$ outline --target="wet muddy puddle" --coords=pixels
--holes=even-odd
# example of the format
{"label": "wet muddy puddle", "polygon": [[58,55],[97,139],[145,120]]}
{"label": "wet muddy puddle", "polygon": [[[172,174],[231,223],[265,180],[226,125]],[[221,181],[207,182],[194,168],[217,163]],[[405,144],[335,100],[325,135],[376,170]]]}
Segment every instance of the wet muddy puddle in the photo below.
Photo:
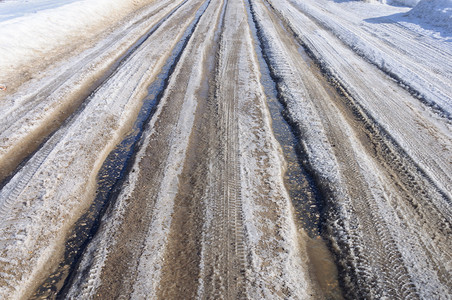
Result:
{"label": "wet muddy puddle", "polygon": [[[170,78],[201,16],[211,1],[206,1],[197,12],[195,18],[185,31],[181,40],[177,43],[158,76],[148,88],[148,94],[143,103],[132,129],[107,157],[99,172],[97,182],[98,187],[95,199],[87,211],[76,223],[72,233],[66,242],[65,247],[64,258],[57,268],[35,292],[31,299],[46,299],[63,298],[69,287],[73,273],[82,256],[84,250],[92,239],[99,228],[101,219],[109,205],[114,205],[114,201],[119,193],[124,178],[130,168],[132,159],[137,150],[138,144],[147,124],[154,114],[168,84]],[[132,47],[132,52],[144,42],[143,38]],[[151,29],[144,39],[149,38],[155,30]]]}
{"label": "wet muddy puddle", "polygon": [[[343,299],[338,280],[338,271],[331,253],[322,236],[322,209],[320,195],[312,178],[303,166],[303,153],[294,130],[291,125],[284,106],[280,100],[276,84],[269,69],[268,62],[264,57],[265,53],[260,39],[248,3],[247,5],[248,19],[254,40],[256,52],[261,72],[261,80],[267,100],[267,104],[272,120],[272,128],[275,136],[281,147],[287,166],[284,181],[285,185],[293,204],[297,225],[305,242],[310,262],[310,272],[312,277],[316,279],[318,285],[326,299]],[[312,65],[309,57],[301,46],[298,50],[302,59],[307,60],[308,65]]]}

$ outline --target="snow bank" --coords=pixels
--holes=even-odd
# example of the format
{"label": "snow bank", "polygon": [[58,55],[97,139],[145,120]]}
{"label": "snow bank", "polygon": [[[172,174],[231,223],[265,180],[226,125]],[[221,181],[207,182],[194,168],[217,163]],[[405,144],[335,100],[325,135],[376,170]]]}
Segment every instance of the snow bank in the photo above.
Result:
{"label": "snow bank", "polygon": [[401,6],[412,7],[416,6],[419,2],[419,0],[387,0],[386,3],[387,4]]}
{"label": "snow bank", "polygon": [[71,46],[76,48],[85,39],[94,37],[107,28],[111,27],[119,20],[123,18],[132,11],[153,0],[118,0],[114,1],[104,0],[92,0],[50,1],[46,0],[34,1],[21,1],[0,3],[0,71],[0,80],[7,80],[7,73],[17,73],[20,67],[31,63],[39,57],[50,62],[63,51],[71,50]]}
{"label": "snow bank", "polygon": [[421,0],[408,14],[409,16],[418,18],[422,20],[426,23],[438,27],[443,28],[449,36],[452,32],[452,0]]}
{"label": "snow bank", "polygon": [[416,6],[419,2],[421,0],[360,0],[361,2],[372,3],[379,3],[391,5],[400,6],[412,7]]}
{"label": "snow bank", "polygon": [[2,1],[0,0],[0,22],[10,19],[16,18],[33,14],[39,11],[60,7],[80,0],[68,0],[64,1],[60,0],[59,1],[49,0],[4,0]]}

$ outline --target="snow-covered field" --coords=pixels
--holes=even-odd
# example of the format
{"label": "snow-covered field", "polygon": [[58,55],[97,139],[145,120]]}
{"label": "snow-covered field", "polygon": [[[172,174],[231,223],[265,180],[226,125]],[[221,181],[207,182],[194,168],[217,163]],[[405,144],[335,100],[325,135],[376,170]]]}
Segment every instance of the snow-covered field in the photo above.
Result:
{"label": "snow-covered field", "polygon": [[[0,0],[0,299],[18,299],[55,296],[65,283],[58,297],[111,299],[121,297],[167,299],[183,293],[189,298],[386,298],[448,299],[452,294],[452,242],[452,0],[390,0],[357,1],[335,0],[96,0]],[[88,245],[75,269],[68,271],[56,269],[63,260],[65,243],[75,224],[95,199],[98,172],[111,151],[131,130],[145,98],[156,99],[157,109],[144,127],[142,140],[131,151],[131,160],[92,241]],[[281,121],[273,120],[266,103],[268,89],[273,89],[284,108],[284,117],[294,134],[300,166],[313,178],[309,180],[318,209],[320,223],[317,236],[308,236],[285,183],[287,162],[271,128]],[[44,292],[36,292],[54,271],[66,275]],[[307,253],[311,246],[320,244],[332,253],[319,258]],[[342,290],[342,297],[324,284],[325,269]],[[162,81],[161,91],[147,91],[151,83]],[[336,269],[325,268],[326,262],[332,255]],[[270,86],[263,81],[264,68],[269,70]]]}

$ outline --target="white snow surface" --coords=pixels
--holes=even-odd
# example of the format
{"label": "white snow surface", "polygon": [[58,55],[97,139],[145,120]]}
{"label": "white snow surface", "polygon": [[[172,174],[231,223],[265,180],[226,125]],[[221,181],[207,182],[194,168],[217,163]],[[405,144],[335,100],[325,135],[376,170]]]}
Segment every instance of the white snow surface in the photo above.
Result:
{"label": "white snow surface", "polygon": [[408,15],[422,20],[428,24],[438,27],[443,28],[449,36],[452,35],[452,0],[423,0],[410,11]]}
{"label": "white snow surface", "polygon": [[419,0],[386,0],[386,2],[383,0],[382,3],[385,3],[391,5],[403,6],[412,7],[416,6],[419,2]]}
{"label": "white snow surface", "polygon": [[398,6],[413,7],[417,5],[418,4],[420,0],[335,0],[335,2],[359,2],[377,4],[385,4],[389,5]]}
{"label": "white snow surface", "polygon": [[1,7],[0,16],[0,21],[2,22],[6,20],[17,18],[30,15],[35,14],[40,11],[45,10],[57,8],[80,0],[67,0],[63,1],[41,0],[5,0],[0,2]]}
{"label": "white snow surface", "polygon": [[[99,32],[108,28],[120,19],[126,16],[140,5],[151,1],[145,0],[71,0],[67,1],[33,0],[21,0],[0,2],[0,71],[0,80],[8,80],[2,74],[16,71],[19,67],[42,57],[51,59],[62,48],[66,48],[78,40],[96,36]],[[9,82],[1,82],[7,84]]]}
{"label": "white snow surface", "polygon": [[[281,11],[303,41],[311,50],[323,66],[330,71],[332,76],[338,78],[353,96],[361,99],[360,103],[375,119],[408,153],[444,191],[449,191],[447,187],[451,179],[449,168],[451,140],[449,123],[424,107],[422,103],[395,86],[395,82],[386,77],[352,52],[357,53],[386,72],[391,72],[401,79],[403,83],[418,91],[430,104],[443,110],[446,115],[452,115],[452,87],[451,83],[452,73],[452,48],[444,40],[438,41],[428,35],[422,35],[395,24],[362,23],[363,19],[372,14],[380,14],[378,7],[384,5],[372,5],[377,7],[374,12],[365,12],[362,7],[349,12],[330,1],[309,1],[291,0],[285,1],[273,0],[277,7],[281,7]],[[316,19],[331,31],[320,29],[310,18]],[[426,130],[417,123],[435,124]],[[424,144],[429,144],[433,148],[425,149]],[[408,113],[415,107],[416,114]],[[300,28],[310,28],[302,32]],[[286,6],[284,2],[292,3]],[[325,5],[320,7],[320,2]]]}
{"label": "white snow surface", "polygon": [[399,6],[413,7],[417,5],[419,2],[419,0],[369,0],[363,2],[379,2],[383,4],[385,4]]}
{"label": "white snow surface", "polygon": [[[419,18],[411,16],[408,8],[358,2],[352,2],[336,3],[329,0],[309,1],[291,0],[290,3],[298,10],[304,13],[324,26],[356,53],[408,87],[434,107],[438,106],[449,118],[452,114],[452,88],[450,84],[452,76],[452,48],[450,44],[452,37],[448,28],[450,23],[445,23],[440,27],[432,27]],[[428,13],[424,13],[425,18],[428,18]]]}

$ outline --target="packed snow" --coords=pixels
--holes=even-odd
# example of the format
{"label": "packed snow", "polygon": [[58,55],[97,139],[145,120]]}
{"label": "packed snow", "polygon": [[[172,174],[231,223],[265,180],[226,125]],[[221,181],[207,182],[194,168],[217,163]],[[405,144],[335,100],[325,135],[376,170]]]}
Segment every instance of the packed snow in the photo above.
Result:
{"label": "packed snow", "polygon": [[[380,22],[363,22],[362,16],[381,13],[380,6],[384,10],[394,10],[383,4],[353,3],[354,13],[347,12],[342,6],[351,7],[350,3],[336,4],[330,1],[272,0],[271,4],[304,44],[326,73],[338,82],[353,99],[358,111],[362,108],[366,115],[386,132],[414,163],[414,169],[422,170],[441,191],[446,199],[450,199],[451,170],[450,157],[452,142],[449,120],[452,107],[450,77],[450,47],[442,41],[438,42],[435,36],[423,35],[411,41],[404,35],[414,35],[412,31],[396,24],[390,23],[380,28]],[[377,235],[389,236],[397,242],[399,250],[386,249],[389,253],[399,251],[401,258],[405,263],[422,298],[428,298],[437,293],[445,294],[448,288],[436,269],[431,267],[435,262],[423,262],[431,255],[417,245],[421,243],[432,245],[427,252],[436,252],[433,256],[447,262],[447,254],[443,258],[441,249],[447,249],[448,241],[443,237],[434,243],[429,235],[438,228],[433,222],[429,230],[417,232],[416,218],[410,219],[408,209],[399,217],[386,202],[395,195],[388,187],[392,183],[383,176],[371,177],[380,172],[369,157],[363,156],[356,143],[350,151],[341,151],[341,155],[348,156],[347,161],[359,163],[353,173],[355,186],[359,181],[359,170],[368,170],[363,173],[372,197],[352,198],[353,186],[346,192],[351,194],[342,197],[339,191],[335,192],[344,209],[340,214],[349,234],[361,225],[351,217],[354,211],[364,211],[363,203],[372,209],[362,218],[357,218],[361,223],[372,222],[365,219],[374,214],[385,221],[380,224]],[[313,110],[327,114],[322,119],[314,115],[308,105],[298,99],[323,99],[302,94],[293,98],[283,86],[296,80],[297,74],[284,75],[295,69],[283,65],[284,57],[290,57],[287,50],[275,50],[279,45],[275,33],[273,38],[268,38],[270,60],[277,62],[274,68],[281,80],[281,95],[288,100],[289,113],[301,130],[309,160],[317,175],[329,174],[334,188],[346,185],[340,183],[340,179],[346,182],[344,174],[347,170],[338,164],[330,148],[319,145],[329,143],[319,138],[325,130],[309,135],[319,123],[327,124],[331,116],[340,116],[340,112],[328,113],[329,107]],[[423,205],[432,205],[424,210],[446,215],[445,225],[450,217],[450,205],[433,187],[430,200]],[[380,258],[367,255],[360,263],[367,264],[366,260],[375,260],[368,265],[375,266]],[[417,90],[425,99],[419,100],[408,93]],[[287,89],[292,92],[303,89],[302,83]],[[264,25],[262,30],[267,36],[270,25]],[[376,10],[368,12],[363,8],[370,5]],[[269,17],[260,17],[257,21],[268,22]],[[392,224],[398,217],[402,220],[396,227]],[[355,143],[355,138],[351,134],[346,140]],[[402,207],[401,200],[392,200],[397,206]],[[371,241],[358,243],[369,247]],[[386,76],[390,72],[397,81]],[[346,127],[335,136],[347,132]],[[402,229],[400,223],[411,224]],[[294,98],[299,102],[295,105],[291,104]],[[366,236],[358,233],[364,242]],[[334,128],[341,126],[337,120]],[[417,183],[422,183],[422,179],[416,178]],[[426,102],[431,105],[430,109],[425,106]],[[379,72],[376,66],[386,73]],[[414,291],[406,290],[407,295]]]}
{"label": "packed snow", "polygon": [[[299,53],[288,47],[274,21],[267,14],[272,4],[325,71],[341,84],[380,129],[387,134],[446,197],[451,197],[452,169],[450,158],[452,151],[452,0],[379,0],[357,1],[325,0],[268,0],[265,5],[253,0],[253,13],[270,61],[274,62],[273,73],[278,79],[279,93],[285,100],[290,117],[302,136],[301,142],[310,165],[336,198],[344,200],[339,206],[348,226],[353,227],[351,197],[345,189],[345,179],[316,99],[310,98],[313,85],[294,71],[298,66]],[[192,19],[185,19],[175,27],[164,27],[122,63],[121,68],[109,75],[76,115],[55,132],[0,190],[0,297],[15,298],[26,297],[59,249],[74,219],[86,208],[95,190],[96,172],[109,152],[127,131],[137,114],[148,85],[156,76],[173,48]],[[160,1],[144,0],[4,0],[0,1],[0,164],[10,158],[16,148],[46,127],[74,96],[101,76],[152,26],[183,1]],[[238,121],[244,134],[240,136],[241,175],[259,173],[255,152],[265,147],[261,159],[270,161],[269,180],[275,187],[272,195],[281,215],[278,245],[285,250],[272,258],[259,243],[263,235],[258,225],[260,205],[258,182],[263,174],[243,181],[245,217],[256,274],[268,271],[264,265],[283,274],[275,274],[275,282],[260,282],[261,278],[252,279],[260,285],[248,290],[257,295],[271,296],[271,285],[280,285],[305,295],[294,287],[298,281],[308,285],[303,261],[297,256],[302,245],[289,238],[297,234],[293,223],[288,196],[280,180],[284,168],[276,140],[270,139],[270,118],[264,111],[265,118],[261,129],[247,132],[245,127],[257,126],[242,113]],[[220,17],[211,5],[199,23],[205,38],[199,49],[184,52],[175,70],[176,75],[193,53],[199,54],[191,66],[192,71],[182,110],[174,130],[173,147],[164,166],[165,174],[156,205],[157,210],[145,241],[146,245],[137,270],[145,279],[135,284],[135,296],[139,297],[158,284],[166,242],[169,233],[173,208],[197,107],[196,91],[201,85],[207,45],[215,34],[214,20]],[[364,176],[375,203],[372,208],[385,223],[392,237],[401,245],[409,239],[417,242],[402,249],[401,254],[418,287],[428,296],[437,291],[448,293],[431,269],[423,268],[421,242],[436,252],[433,259],[446,260],[442,240],[432,238],[426,230],[418,233],[412,227],[399,229],[399,222],[409,224],[409,208],[390,197],[392,185],[379,165],[365,155],[365,149],[343,119],[337,126],[351,142],[353,150],[349,153]],[[89,295],[101,284],[96,278],[108,255],[108,246],[114,244],[114,239],[98,240],[115,232],[127,206],[124,199],[130,196],[138,172],[127,177],[132,183],[119,195],[119,209],[95,240],[100,249],[87,249],[97,257],[90,272]],[[251,34],[248,29],[243,32],[246,51],[242,49],[241,88],[255,89],[253,95],[263,107],[263,92],[258,85],[258,72],[246,75],[246,68],[258,70]],[[117,24],[150,3],[156,6],[130,19],[118,29]],[[450,204],[437,199],[433,204],[450,218]],[[407,210],[407,216],[398,216],[391,205]],[[51,92],[37,96],[41,82]],[[145,134],[143,144],[146,148],[151,142]],[[170,102],[168,90],[161,103]],[[225,47],[219,57],[233,50]],[[174,76],[168,83],[177,87]],[[154,18],[145,18],[152,10]],[[91,264],[84,259],[82,266]]]}
{"label": "packed snow", "polygon": [[384,4],[400,6],[412,7],[416,6],[419,2],[421,0],[368,0],[370,1],[363,0],[366,2],[378,2]]}
{"label": "packed snow", "polygon": [[25,66],[30,68],[30,64],[43,63],[36,60],[43,60],[50,63],[63,52],[79,47],[83,47],[83,42],[97,36],[103,31],[115,25],[118,21],[127,16],[134,10],[149,2],[148,0],[120,0],[116,1],[102,0],[91,1],[87,0],[52,1],[48,0],[20,0],[0,2],[0,71],[0,83],[8,86],[12,84],[9,80],[21,69]]}
{"label": "packed snow", "polygon": [[[123,63],[123,68],[110,77],[74,118],[59,128],[20,171],[4,186],[0,193],[0,207],[2,235],[0,235],[0,265],[2,272],[0,294],[2,298],[19,298],[30,293],[45,268],[59,253],[61,243],[76,218],[87,206],[95,189],[97,171],[105,158],[121,137],[126,132],[137,113],[150,81],[157,75],[170,50],[176,42],[168,36],[178,37],[179,28],[171,30],[161,30],[159,37],[148,41],[143,47]],[[162,15],[156,13],[155,18],[148,18],[132,29],[126,25],[117,29],[120,33],[124,31],[130,33],[125,38],[130,46],[146,32],[146,27],[151,27],[178,3],[176,2],[163,9],[159,9]],[[24,101],[25,105],[11,105],[18,101],[13,96],[0,104],[11,111],[8,115],[15,115],[15,110],[26,108],[30,104]],[[45,118],[36,118],[27,122],[31,123],[22,126],[24,132],[38,125],[46,127]],[[64,99],[49,97],[40,101],[49,106],[41,114],[51,110]],[[5,136],[2,140],[2,151],[9,138]],[[159,50],[155,52],[146,51],[146,46]],[[116,58],[121,55],[122,51],[110,56]],[[1,121],[9,121],[5,115]],[[112,36],[122,36],[116,32]],[[2,130],[3,135],[10,131]],[[138,19],[144,15],[137,14]],[[5,123],[6,128],[12,124]],[[74,83],[80,85],[81,80]],[[30,110],[37,109],[33,105]],[[13,131],[10,136],[17,134]],[[149,9],[155,10],[156,6]]]}

